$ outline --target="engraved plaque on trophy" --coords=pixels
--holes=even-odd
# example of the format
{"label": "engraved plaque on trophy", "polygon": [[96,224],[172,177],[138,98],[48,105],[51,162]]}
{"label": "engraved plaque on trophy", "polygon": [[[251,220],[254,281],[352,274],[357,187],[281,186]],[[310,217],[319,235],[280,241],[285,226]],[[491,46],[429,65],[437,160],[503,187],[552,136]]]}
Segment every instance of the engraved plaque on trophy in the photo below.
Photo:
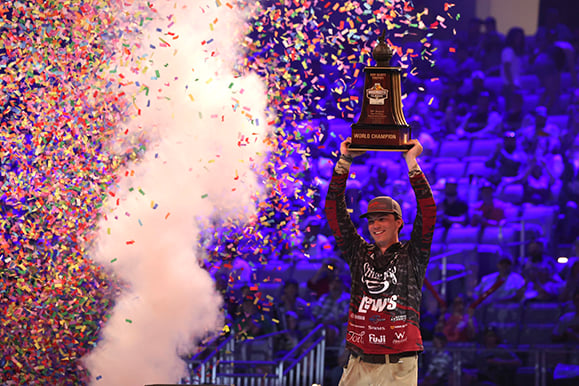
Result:
{"label": "engraved plaque on trophy", "polygon": [[410,138],[411,130],[404,117],[401,98],[401,67],[391,67],[389,63],[393,55],[392,49],[385,43],[385,30],[379,38],[379,44],[373,49],[373,57],[377,65],[373,67],[369,66],[364,69],[365,75],[364,91],[362,107],[358,122],[351,125],[352,131],[350,148],[354,150],[379,151],[405,151],[413,146],[407,143]]}

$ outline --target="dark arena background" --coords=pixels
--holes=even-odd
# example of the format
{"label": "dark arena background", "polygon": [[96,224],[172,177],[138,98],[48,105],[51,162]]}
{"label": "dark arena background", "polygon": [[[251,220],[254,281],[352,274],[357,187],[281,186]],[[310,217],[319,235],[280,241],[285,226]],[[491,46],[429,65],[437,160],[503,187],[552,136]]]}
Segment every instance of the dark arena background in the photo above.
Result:
{"label": "dark arena background", "polygon": [[[118,385],[173,384],[338,385],[344,359],[349,275],[324,216],[324,199],[340,147],[360,114],[365,67],[375,65],[371,54],[383,30],[394,55],[391,64],[401,68],[404,117],[425,149],[419,160],[433,190],[439,212],[422,299],[421,328],[425,349],[419,358],[419,383],[426,385],[575,385],[579,378],[579,111],[578,70],[579,28],[575,1],[534,0],[441,2],[437,0],[309,1],[164,0],[124,1],[7,0],[0,7],[0,385]],[[416,213],[415,200],[400,153],[373,151],[355,159],[348,181],[347,204],[359,233],[370,239],[362,214],[372,196],[390,195],[401,204],[405,224],[399,239],[408,241]]]}

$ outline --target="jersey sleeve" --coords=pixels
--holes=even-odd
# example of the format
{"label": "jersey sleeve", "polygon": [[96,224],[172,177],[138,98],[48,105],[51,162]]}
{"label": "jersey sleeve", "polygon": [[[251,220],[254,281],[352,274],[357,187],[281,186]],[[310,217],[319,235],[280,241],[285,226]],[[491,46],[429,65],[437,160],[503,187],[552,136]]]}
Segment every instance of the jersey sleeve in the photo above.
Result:
{"label": "jersey sleeve", "polygon": [[423,172],[420,172],[410,177],[410,182],[415,194],[417,203],[417,210],[410,241],[411,247],[414,251],[413,256],[416,256],[416,268],[420,271],[416,272],[423,278],[430,256],[432,242],[436,220],[436,207],[431,188]]}
{"label": "jersey sleeve", "polygon": [[334,172],[327,193],[325,203],[325,214],[337,244],[342,252],[342,256],[349,265],[352,259],[355,254],[366,242],[358,233],[355,226],[351,220],[346,203],[345,194],[346,185],[348,174],[338,174]]}

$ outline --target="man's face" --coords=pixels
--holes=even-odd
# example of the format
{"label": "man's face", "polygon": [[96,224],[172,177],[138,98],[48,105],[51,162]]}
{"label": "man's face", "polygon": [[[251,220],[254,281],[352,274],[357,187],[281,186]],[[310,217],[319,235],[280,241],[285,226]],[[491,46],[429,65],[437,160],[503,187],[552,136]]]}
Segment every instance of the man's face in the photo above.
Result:
{"label": "man's face", "polygon": [[511,272],[512,266],[511,262],[507,260],[501,260],[498,264],[498,269],[500,274],[503,275],[507,275]]}
{"label": "man's face", "polygon": [[338,295],[342,293],[343,285],[342,281],[339,277],[335,277],[329,284],[329,291],[334,295]]}
{"label": "man's face", "polygon": [[396,238],[398,234],[398,230],[402,224],[402,219],[397,219],[395,215],[391,213],[381,213],[379,214],[372,214],[368,216],[368,229],[376,244],[380,246],[392,243]]}

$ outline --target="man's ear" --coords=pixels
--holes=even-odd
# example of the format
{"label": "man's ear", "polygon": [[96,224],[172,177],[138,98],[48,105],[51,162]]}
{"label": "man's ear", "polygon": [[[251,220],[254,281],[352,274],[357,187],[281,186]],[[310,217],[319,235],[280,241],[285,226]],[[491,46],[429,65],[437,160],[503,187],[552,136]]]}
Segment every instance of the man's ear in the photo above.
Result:
{"label": "man's ear", "polygon": [[398,218],[397,217],[396,221],[398,228],[399,231],[402,227],[404,223],[402,219]]}

